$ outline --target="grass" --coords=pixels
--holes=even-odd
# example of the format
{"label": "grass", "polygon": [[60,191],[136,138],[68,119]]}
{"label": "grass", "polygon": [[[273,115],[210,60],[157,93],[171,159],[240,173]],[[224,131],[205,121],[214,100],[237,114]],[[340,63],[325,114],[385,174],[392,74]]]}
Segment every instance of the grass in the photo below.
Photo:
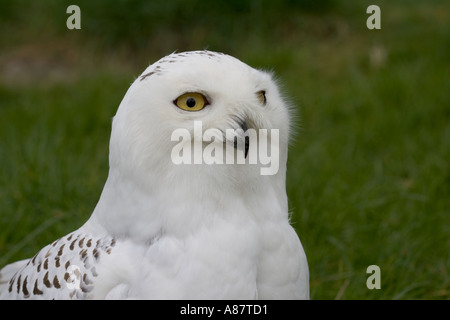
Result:
{"label": "grass", "polygon": [[[379,2],[382,12],[382,30],[369,31],[365,26],[367,2],[327,1],[324,9],[309,6],[307,1],[286,1],[271,10],[264,10],[267,3],[256,9],[254,0],[243,6],[233,2],[227,9],[208,8],[198,21],[189,20],[201,7],[202,1],[191,1],[192,7],[174,1],[173,7],[157,7],[159,14],[170,17],[171,21],[153,20],[147,39],[142,27],[135,35],[132,30],[151,22],[130,9],[122,14],[121,18],[134,18],[134,24],[120,26],[116,21],[123,5],[101,11],[81,1],[83,30],[76,33],[60,28],[66,16],[57,15],[63,2],[44,1],[44,10],[52,20],[41,16],[29,16],[29,25],[24,23],[26,14],[9,2],[0,24],[16,24],[17,28],[0,34],[2,75],[0,83],[0,265],[31,256],[44,245],[80,226],[90,215],[100,194],[108,169],[108,147],[111,119],[131,81],[152,61],[167,53],[204,47],[232,54],[253,66],[274,69],[298,109],[300,129],[291,144],[287,186],[293,223],[302,241],[309,260],[311,279],[311,298],[316,299],[449,299],[450,231],[450,98],[449,28],[450,6],[442,1]],[[366,268],[373,263],[381,267],[381,290],[368,290]],[[140,2],[135,3],[150,16],[155,13]],[[239,14],[235,25],[229,18],[234,13]],[[191,23],[190,27],[182,28],[176,22]],[[37,41],[32,39],[40,32],[43,36]],[[97,22],[92,12],[100,12]]]}

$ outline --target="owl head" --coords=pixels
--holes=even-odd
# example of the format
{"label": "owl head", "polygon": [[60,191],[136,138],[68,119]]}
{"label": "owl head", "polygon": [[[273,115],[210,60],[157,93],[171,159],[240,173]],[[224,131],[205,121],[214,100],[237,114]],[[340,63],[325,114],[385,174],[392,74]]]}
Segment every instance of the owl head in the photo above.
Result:
{"label": "owl head", "polygon": [[135,80],[124,97],[114,118],[110,146],[110,170],[117,170],[150,188],[159,186],[164,182],[182,183],[207,189],[219,185],[223,188],[265,183],[265,179],[277,180],[284,186],[290,123],[290,112],[271,73],[255,69],[235,58],[225,54],[207,51],[193,51],[168,55],[150,66]]}

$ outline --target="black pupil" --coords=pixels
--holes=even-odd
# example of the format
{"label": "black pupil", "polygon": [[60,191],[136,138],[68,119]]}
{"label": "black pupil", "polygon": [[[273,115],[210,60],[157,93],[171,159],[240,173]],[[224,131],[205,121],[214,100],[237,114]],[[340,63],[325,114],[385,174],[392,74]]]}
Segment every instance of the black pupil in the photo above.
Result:
{"label": "black pupil", "polygon": [[186,103],[187,107],[191,108],[195,107],[196,103],[196,100],[193,98],[191,97],[187,99]]}

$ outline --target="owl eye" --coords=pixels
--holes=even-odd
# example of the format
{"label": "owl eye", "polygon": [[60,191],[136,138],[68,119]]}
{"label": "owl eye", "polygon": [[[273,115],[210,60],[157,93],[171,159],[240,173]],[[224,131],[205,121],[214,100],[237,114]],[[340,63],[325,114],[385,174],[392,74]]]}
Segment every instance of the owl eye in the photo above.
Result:
{"label": "owl eye", "polygon": [[262,105],[265,105],[267,101],[266,98],[266,91],[264,90],[260,90],[262,91],[258,91],[257,94],[258,99]]}
{"label": "owl eye", "polygon": [[208,103],[207,99],[201,94],[199,93],[185,93],[177,98],[174,102],[174,104],[178,107],[183,110],[190,111],[198,111],[203,109]]}

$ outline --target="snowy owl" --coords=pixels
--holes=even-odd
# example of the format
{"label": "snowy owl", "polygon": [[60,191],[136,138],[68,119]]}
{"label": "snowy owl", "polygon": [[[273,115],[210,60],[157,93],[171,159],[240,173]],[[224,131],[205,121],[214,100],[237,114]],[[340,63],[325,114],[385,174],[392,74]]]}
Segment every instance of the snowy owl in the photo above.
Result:
{"label": "snowy owl", "polygon": [[229,55],[207,51],[194,51],[168,55],[150,66],[133,82],[123,99],[113,119],[109,155],[109,174],[99,200],[90,218],[78,229],[46,246],[32,258],[7,265],[0,272],[0,299],[309,299],[309,274],[306,256],[298,236],[290,224],[285,184],[290,122],[290,112],[271,74],[254,68]]}

